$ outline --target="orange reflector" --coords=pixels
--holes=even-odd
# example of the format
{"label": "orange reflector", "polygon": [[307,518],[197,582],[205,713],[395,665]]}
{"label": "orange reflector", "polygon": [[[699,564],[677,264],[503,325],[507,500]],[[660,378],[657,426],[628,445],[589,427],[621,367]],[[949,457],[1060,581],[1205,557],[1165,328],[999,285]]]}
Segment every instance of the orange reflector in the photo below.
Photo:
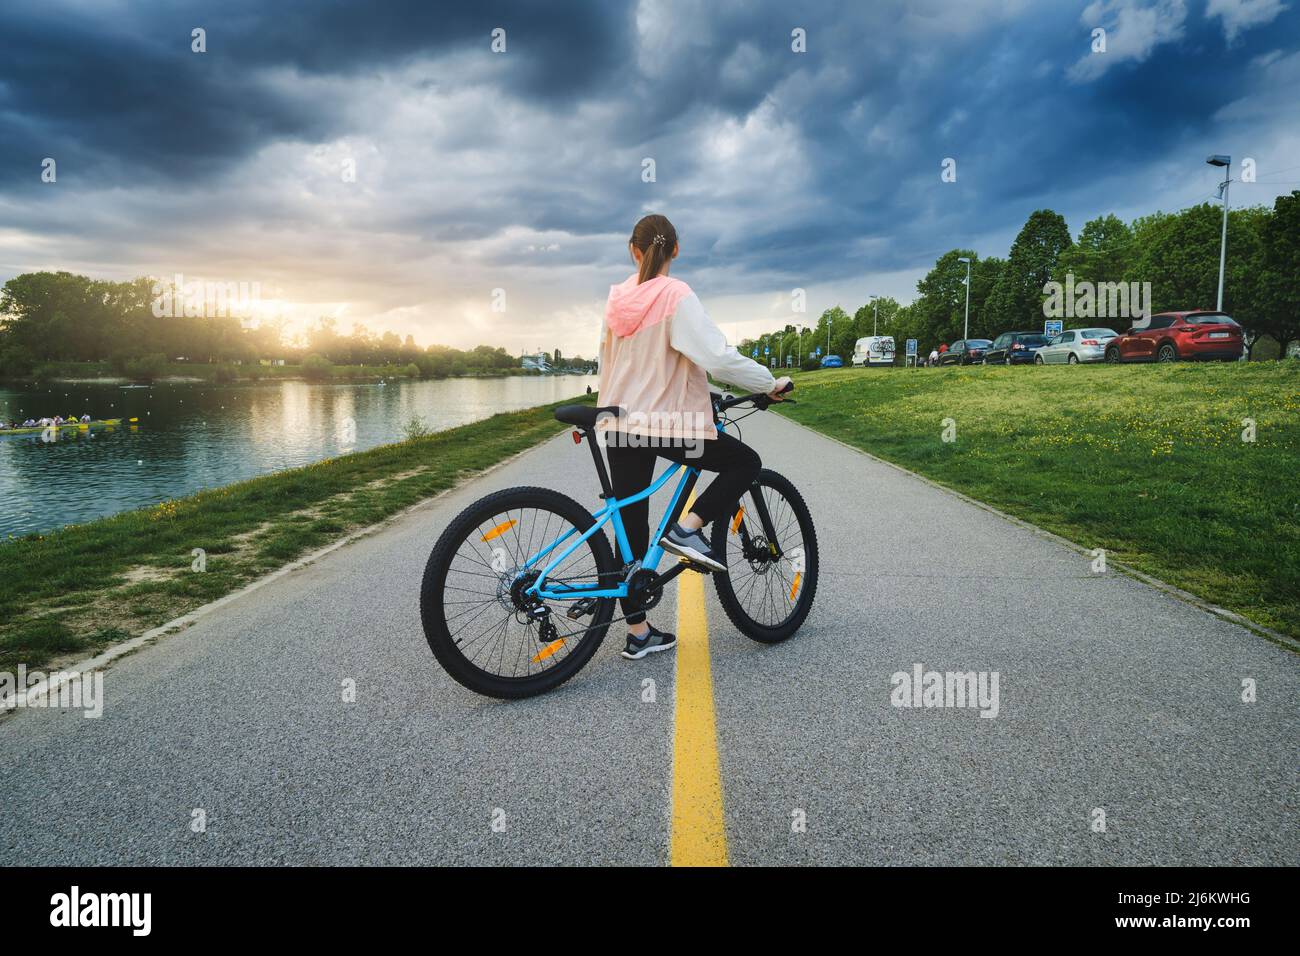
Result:
{"label": "orange reflector", "polygon": [[735,534],[744,515],[744,509],[742,505],[737,511],[733,519],[730,530],[730,534]]}
{"label": "orange reflector", "polygon": [[517,523],[517,519],[511,519],[500,524],[482,536],[481,540],[485,542],[494,539],[508,530]]}
{"label": "orange reflector", "polygon": [[564,643],[564,638],[560,638],[545,646],[532,658],[532,662],[538,663],[556,653]]}
{"label": "orange reflector", "polygon": [[790,595],[790,600],[795,601],[801,581],[801,572],[796,572],[792,584]]}

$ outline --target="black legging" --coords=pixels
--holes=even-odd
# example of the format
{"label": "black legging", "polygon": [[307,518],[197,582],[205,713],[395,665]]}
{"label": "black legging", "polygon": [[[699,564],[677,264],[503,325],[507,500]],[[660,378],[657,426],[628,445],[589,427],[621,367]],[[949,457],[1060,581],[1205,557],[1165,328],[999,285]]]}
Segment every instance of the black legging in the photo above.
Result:
{"label": "black legging", "polygon": [[[760,457],[754,450],[729,434],[719,433],[716,439],[697,441],[689,445],[660,445],[653,447],[627,447],[610,443],[606,450],[615,497],[628,497],[649,486],[653,476],[656,459],[660,457],[717,474],[692,505],[691,510],[703,520],[706,528],[717,518],[728,513],[757,475],[761,467]],[[649,498],[622,508],[620,513],[634,556],[643,556],[649,544]],[[630,613],[625,601],[622,607],[630,625],[646,620],[643,612]]]}

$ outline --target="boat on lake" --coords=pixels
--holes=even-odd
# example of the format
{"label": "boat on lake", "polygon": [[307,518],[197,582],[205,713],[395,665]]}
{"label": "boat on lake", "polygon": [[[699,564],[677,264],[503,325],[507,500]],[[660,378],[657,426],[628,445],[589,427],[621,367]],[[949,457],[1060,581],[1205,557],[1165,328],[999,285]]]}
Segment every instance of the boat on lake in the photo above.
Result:
{"label": "boat on lake", "polygon": [[[122,418],[100,420],[93,420],[89,422],[66,422],[59,425],[38,426],[0,429],[0,437],[27,435],[39,435],[50,429],[60,432],[95,431],[113,428],[122,424]],[[134,424],[138,420],[133,418],[129,421]]]}

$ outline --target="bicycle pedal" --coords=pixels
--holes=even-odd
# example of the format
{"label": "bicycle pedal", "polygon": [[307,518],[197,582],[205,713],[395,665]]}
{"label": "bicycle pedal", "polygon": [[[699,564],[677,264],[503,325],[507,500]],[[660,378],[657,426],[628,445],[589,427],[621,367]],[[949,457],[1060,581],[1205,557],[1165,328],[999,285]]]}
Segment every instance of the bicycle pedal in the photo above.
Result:
{"label": "bicycle pedal", "polygon": [[593,613],[596,607],[596,600],[592,598],[585,598],[577,601],[566,611],[566,616],[573,620],[577,620],[582,617],[587,615]]}

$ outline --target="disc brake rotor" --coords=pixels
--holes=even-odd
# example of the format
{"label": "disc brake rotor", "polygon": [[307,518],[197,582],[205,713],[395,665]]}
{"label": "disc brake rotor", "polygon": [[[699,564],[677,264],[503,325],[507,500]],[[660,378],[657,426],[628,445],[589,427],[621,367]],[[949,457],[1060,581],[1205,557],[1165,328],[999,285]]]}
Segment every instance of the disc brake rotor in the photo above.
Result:
{"label": "disc brake rotor", "polygon": [[542,602],[525,592],[535,583],[540,575],[538,571],[532,570],[518,575],[512,570],[502,574],[501,583],[498,588],[499,598],[506,607],[526,613],[534,611]]}
{"label": "disc brake rotor", "polygon": [[771,548],[766,538],[762,534],[751,536],[744,546],[744,557],[754,572],[760,574],[765,574],[773,563],[774,559]]}

